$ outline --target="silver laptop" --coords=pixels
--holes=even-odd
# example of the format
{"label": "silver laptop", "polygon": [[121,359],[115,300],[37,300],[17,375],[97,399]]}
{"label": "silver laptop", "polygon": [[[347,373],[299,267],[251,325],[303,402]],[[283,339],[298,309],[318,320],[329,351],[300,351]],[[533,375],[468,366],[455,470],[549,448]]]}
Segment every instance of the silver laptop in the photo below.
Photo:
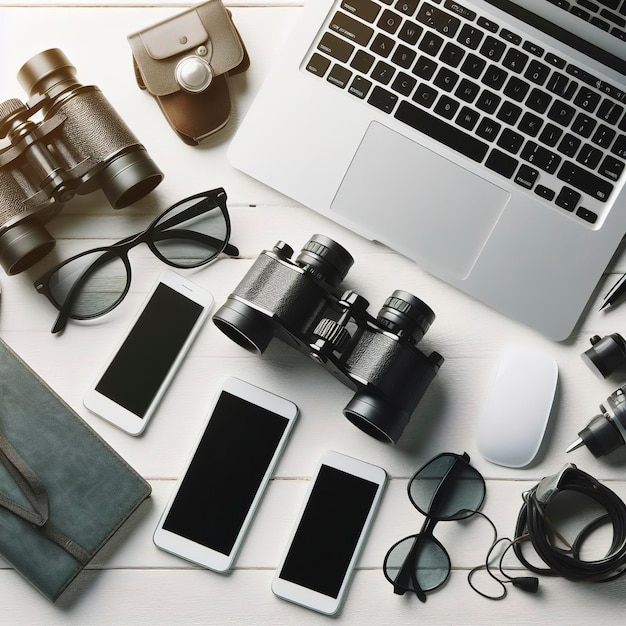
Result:
{"label": "silver laptop", "polygon": [[299,20],[230,147],[229,159],[235,167],[363,236],[382,243],[414,260],[419,266],[487,304],[557,341],[569,337],[626,229],[626,0],[490,0],[459,3],[451,0],[308,0]]}

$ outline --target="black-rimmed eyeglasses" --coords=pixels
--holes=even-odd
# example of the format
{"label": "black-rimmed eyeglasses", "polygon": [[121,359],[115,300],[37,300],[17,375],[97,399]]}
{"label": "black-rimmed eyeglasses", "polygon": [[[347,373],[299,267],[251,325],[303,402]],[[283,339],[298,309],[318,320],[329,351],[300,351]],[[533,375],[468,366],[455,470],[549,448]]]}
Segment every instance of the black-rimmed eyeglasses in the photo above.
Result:
{"label": "black-rimmed eyeglasses", "polygon": [[223,252],[231,256],[239,255],[237,247],[228,243],[231,230],[230,220],[226,205],[227,195],[222,187],[191,196],[175,204],[156,218],[144,231],[126,238],[110,246],[95,248],[73,256],[49,271],[33,284],[38,292],[46,296],[60,313],[52,329],[53,334],[62,331],[68,319],[85,320],[101,316],[111,311],[122,301],[128,292],[131,281],[131,268],[128,256],[129,250],[141,243],[146,243],[154,254],[165,263],[176,268],[195,268],[211,262]]}
{"label": "black-rimmed eyeglasses", "polygon": [[386,577],[394,586],[394,592],[401,595],[408,591],[413,591],[422,602],[426,601],[426,592],[432,591],[444,584],[450,573],[451,561],[443,545],[432,535],[437,522],[465,519],[475,514],[482,505],[486,491],[484,479],[469,463],[469,456],[445,453],[434,458],[414,474],[408,485],[408,495],[414,507],[427,517],[420,532],[402,539],[392,546],[385,557],[383,569]]}

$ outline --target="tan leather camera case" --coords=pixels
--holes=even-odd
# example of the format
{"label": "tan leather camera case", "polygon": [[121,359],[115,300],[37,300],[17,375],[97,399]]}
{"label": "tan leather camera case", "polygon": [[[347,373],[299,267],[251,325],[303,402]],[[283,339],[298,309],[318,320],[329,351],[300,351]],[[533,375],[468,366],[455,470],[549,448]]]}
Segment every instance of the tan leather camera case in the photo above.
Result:
{"label": "tan leather camera case", "polygon": [[231,102],[227,76],[245,71],[249,65],[249,59],[242,41],[232,21],[231,14],[219,0],[208,1],[128,36],[132,51],[136,78],[140,88],[145,89],[155,98],[169,123],[185,143],[194,145],[225,126],[230,116]]}

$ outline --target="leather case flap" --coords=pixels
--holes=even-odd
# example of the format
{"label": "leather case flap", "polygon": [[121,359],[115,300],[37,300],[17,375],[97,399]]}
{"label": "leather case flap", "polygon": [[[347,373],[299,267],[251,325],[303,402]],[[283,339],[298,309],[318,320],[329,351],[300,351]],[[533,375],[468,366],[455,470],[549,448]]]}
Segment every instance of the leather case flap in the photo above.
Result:
{"label": "leather case flap", "polygon": [[245,50],[228,12],[220,0],[209,0],[159,23],[127,36],[134,58],[145,88],[154,96],[165,96],[181,90],[175,78],[176,65],[185,57],[197,55],[199,46],[204,46],[206,50],[201,57],[210,64],[213,75],[217,76],[234,70],[246,59]]}

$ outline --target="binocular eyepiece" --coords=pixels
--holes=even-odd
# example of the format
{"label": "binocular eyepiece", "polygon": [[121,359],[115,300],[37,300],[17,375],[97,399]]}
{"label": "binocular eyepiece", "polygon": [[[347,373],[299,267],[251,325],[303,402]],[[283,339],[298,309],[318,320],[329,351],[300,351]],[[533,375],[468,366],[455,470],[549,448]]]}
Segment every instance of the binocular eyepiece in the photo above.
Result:
{"label": "binocular eyepiece", "polygon": [[[113,208],[123,208],[143,198],[161,182],[163,174],[150,157],[145,149],[97,87],[81,85],[76,78],[76,69],[60,49],[49,49],[31,58],[18,72],[18,80],[30,97],[27,103],[15,98],[0,103],[0,140],[5,140],[6,147],[0,147],[0,264],[9,275],[19,273],[41,259],[54,247],[55,241],[42,224],[53,218],[75,194],[87,194],[101,188]],[[41,119],[33,119],[40,114]]]}

